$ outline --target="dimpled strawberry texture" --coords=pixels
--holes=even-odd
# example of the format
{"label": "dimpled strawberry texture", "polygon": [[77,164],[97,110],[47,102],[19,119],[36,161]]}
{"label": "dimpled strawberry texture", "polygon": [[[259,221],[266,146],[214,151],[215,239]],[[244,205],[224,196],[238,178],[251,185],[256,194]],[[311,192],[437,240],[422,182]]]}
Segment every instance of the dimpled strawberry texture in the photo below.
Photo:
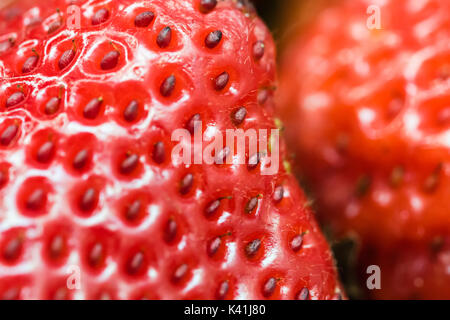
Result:
{"label": "dimpled strawberry texture", "polygon": [[373,290],[374,295],[385,298],[435,298],[450,297],[450,280],[445,270],[450,266],[448,245],[438,246],[438,253],[447,259],[436,259],[433,242],[442,242],[450,233],[450,23],[448,16],[450,2],[442,0],[406,1],[379,1],[381,29],[369,30],[366,25],[368,17],[375,12],[366,13],[369,6],[377,1],[341,1],[338,6],[325,9],[306,33],[288,40],[290,44],[283,59],[280,99],[287,128],[289,141],[297,153],[297,163],[315,196],[322,222],[331,226],[337,237],[354,236],[363,247],[366,262],[362,263],[362,275],[367,278],[365,268],[371,264],[382,264],[382,290]]}
{"label": "dimpled strawberry texture", "polygon": [[[296,182],[282,166],[276,175],[261,175],[262,160],[250,165],[226,164],[185,165],[171,160],[172,148],[171,133],[180,127],[195,132],[194,120],[202,120],[202,131],[223,131],[227,129],[274,129],[273,92],[275,81],[275,50],[272,38],[249,4],[242,1],[117,1],[70,1],[81,9],[80,29],[69,28],[76,22],[67,13],[69,1],[18,2],[0,12],[0,75],[0,285],[0,298],[9,299],[335,299],[341,296],[331,253]],[[281,162],[286,153],[282,142]]]}

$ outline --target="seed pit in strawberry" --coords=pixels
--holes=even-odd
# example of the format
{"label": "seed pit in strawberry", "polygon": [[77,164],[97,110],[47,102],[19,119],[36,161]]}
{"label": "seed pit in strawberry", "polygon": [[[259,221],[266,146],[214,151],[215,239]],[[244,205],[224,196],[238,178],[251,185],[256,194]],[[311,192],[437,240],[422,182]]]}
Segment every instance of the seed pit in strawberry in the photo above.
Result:
{"label": "seed pit in strawberry", "polygon": [[449,65],[450,57],[450,52],[446,51],[448,52],[444,52],[432,55],[430,58],[422,63],[416,75],[415,79],[418,86],[424,89],[428,89],[440,83],[447,81],[450,77],[450,69]]}
{"label": "seed pit in strawberry", "polygon": [[19,190],[17,198],[17,206],[22,214],[26,216],[34,217],[49,213],[48,212],[49,206],[48,196],[52,190],[46,179],[42,177],[34,177],[30,178],[23,183]]}
{"label": "seed pit in strawberry", "polygon": [[442,95],[435,98],[426,99],[418,105],[419,116],[421,121],[419,125],[419,128],[427,133],[437,134],[445,132],[448,128],[450,123],[450,95]]}
{"label": "seed pit in strawberry", "polygon": [[70,193],[69,196],[71,199],[74,212],[82,217],[88,217],[92,215],[94,211],[98,208],[100,200],[100,196],[101,192],[104,187],[105,181],[103,177],[97,176],[91,176],[88,180],[76,185]]}
{"label": "seed pit in strawberry", "polygon": [[151,99],[149,95],[148,89],[139,82],[135,81],[126,81],[128,82],[123,82],[112,89],[116,92],[115,103],[116,108],[114,113],[114,117],[119,124],[125,127],[129,127],[144,119],[148,113],[147,106],[151,104]]}
{"label": "seed pit in strawberry", "polygon": [[177,65],[164,65],[156,67],[161,69],[157,69],[152,73],[148,75],[148,79],[147,81],[154,84],[154,96],[163,103],[169,106],[183,97],[190,94],[193,90],[194,86],[192,81],[184,71],[184,67]]}
{"label": "seed pit in strawberry", "polygon": [[29,162],[33,165],[40,168],[47,168],[51,164],[55,157],[58,146],[58,134],[50,129],[44,129],[34,134],[32,138],[31,143],[27,149],[27,157]]}
{"label": "seed pit in strawberry", "polygon": [[66,140],[62,149],[66,150],[66,153],[64,161],[64,166],[67,171],[72,174],[77,175],[83,174],[92,169],[93,163],[93,159],[95,150],[97,143],[97,139],[92,134],[88,133],[81,133],[74,136],[70,137]]}

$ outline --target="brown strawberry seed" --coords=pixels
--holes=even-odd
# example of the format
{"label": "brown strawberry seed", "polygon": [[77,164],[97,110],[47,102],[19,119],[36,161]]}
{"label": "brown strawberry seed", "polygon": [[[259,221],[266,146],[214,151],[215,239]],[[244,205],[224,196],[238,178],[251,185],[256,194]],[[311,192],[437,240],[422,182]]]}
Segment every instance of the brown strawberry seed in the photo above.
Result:
{"label": "brown strawberry seed", "polygon": [[214,256],[217,252],[221,245],[222,241],[220,236],[216,237],[211,241],[208,244],[207,249],[207,253],[210,257]]}
{"label": "brown strawberry seed", "polygon": [[171,218],[170,218],[167,223],[164,230],[164,238],[165,242],[170,243],[174,241],[175,239],[177,234],[178,226],[175,220]]}
{"label": "brown strawberry seed", "polygon": [[229,289],[229,282],[226,280],[221,282],[218,289],[216,293],[216,298],[219,300],[224,300],[226,297],[228,293]]}
{"label": "brown strawberry seed", "polygon": [[252,197],[247,203],[245,208],[245,212],[248,214],[252,212],[256,207],[258,203],[259,197],[260,196],[254,196],[256,197]]}
{"label": "brown strawberry seed", "polygon": [[96,11],[91,20],[92,24],[93,25],[97,25],[103,23],[107,21],[110,15],[109,11],[105,8],[102,8],[97,11]]}
{"label": "brown strawberry seed", "polygon": [[44,113],[47,115],[52,115],[56,113],[59,109],[60,104],[61,100],[59,97],[53,97],[47,102],[44,109]]}
{"label": "brown strawberry seed", "polygon": [[125,216],[128,221],[133,221],[137,219],[141,210],[142,205],[140,200],[135,200],[131,205],[130,204],[126,210]]}
{"label": "brown strawberry seed", "polygon": [[138,115],[139,108],[139,104],[136,100],[132,100],[125,109],[123,113],[123,115],[124,119],[128,122],[132,122],[135,121]]}
{"label": "brown strawberry seed", "polygon": [[165,48],[170,44],[172,37],[172,32],[171,28],[167,26],[168,27],[163,28],[158,35],[156,40],[157,44],[160,48]]}
{"label": "brown strawberry seed", "polygon": [[93,188],[88,188],[81,197],[80,200],[79,205],[79,209],[84,212],[88,212],[93,210],[95,207],[97,202],[97,198],[98,194],[97,195],[97,190]]}
{"label": "brown strawberry seed", "polygon": [[90,101],[89,102],[85,107],[83,111],[83,116],[88,119],[92,120],[96,118],[100,112],[101,107],[103,102],[103,98],[99,97],[101,98],[95,98]]}
{"label": "brown strawberry seed", "polygon": [[210,203],[209,204],[206,208],[205,210],[205,214],[207,217],[211,217],[217,211],[220,206],[221,200],[219,199],[217,200],[215,200]]}
{"label": "brown strawberry seed", "polygon": [[140,251],[139,251],[128,261],[127,266],[127,273],[130,275],[135,275],[139,274],[142,270],[144,266],[144,254]]}
{"label": "brown strawberry seed", "polygon": [[25,95],[23,92],[19,91],[14,93],[7,99],[6,104],[6,108],[10,108],[19,104],[25,100]]}
{"label": "brown strawberry seed", "polygon": [[258,41],[254,43],[253,48],[253,56],[256,60],[260,60],[264,55],[265,51],[265,45],[263,41]]}
{"label": "brown strawberry seed", "polygon": [[39,188],[39,189],[34,190],[29,196],[26,202],[26,208],[29,210],[34,211],[38,211],[42,209],[45,206],[46,202],[46,194],[44,190]]}
{"label": "brown strawberry seed", "polygon": [[194,114],[187,123],[186,125],[186,129],[191,133],[192,136],[194,134],[197,128],[199,128],[199,126],[201,122],[201,118],[200,114]]}
{"label": "brown strawberry seed", "polygon": [[297,252],[301,249],[303,242],[303,234],[300,234],[296,236],[291,240],[290,245],[291,249],[295,252]]}
{"label": "brown strawberry seed", "polygon": [[72,165],[75,169],[79,170],[83,169],[86,165],[88,161],[89,156],[89,152],[87,149],[83,149],[77,153],[73,160]]}
{"label": "brown strawberry seed", "polygon": [[16,124],[11,124],[4,130],[0,137],[0,141],[1,145],[6,146],[6,147],[10,145],[14,138],[16,137],[19,130],[19,126]]}
{"label": "brown strawberry seed", "polygon": [[274,292],[276,288],[277,282],[277,281],[275,278],[271,277],[265,282],[263,286],[262,291],[263,296],[267,298],[271,296]]}
{"label": "brown strawberry seed", "polygon": [[92,248],[90,251],[88,259],[89,265],[93,268],[99,267],[103,259],[104,253],[104,249],[102,244],[100,243],[96,243]]}
{"label": "brown strawberry seed", "polygon": [[50,258],[54,260],[58,259],[62,255],[64,248],[64,240],[62,236],[58,235],[55,235],[51,241],[50,246]]}
{"label": "brown strawberry seed", "polygon": [[216,47],[220,42],[222,38],[222,33],[220,30],[216,30],[209,33],[205,39],[205,46],[211,49]]}
{"label": "brown strawberry seed", "polygon": [[6,244],[6,245],[3,252],[3,258],[6,260],[11,262],[17,260],[21,254],[22,248],[23,239],[20,237],[16,237],[12,239]]}
{"label": "brown strawberry seed", "polygon": [[248,165],[248,170],[254,170],[258,165],[260,163],[261,155],[260,153],[257,153],[253,155],[249,158]]}
{"label": "brown strawberry seed", "polygon": [[296,296],[296,300],[307,300],[309,297],[309,290],[305,287],[301,289]]}
{"label": "brown strawberry seed", "polygon": [[47,141],[39,148],[36,154],[36,160],[41,163],[47,163],[51,161],[53,157],[55,149],[55,147],[54,142],[50,141]]}
{"label": "brown strawberry seed", "polygon": [[165,79],[161,85],[160,90],[161,95],[165,97],[167,97],[171,95],[175,87],[176,81],[176,79],[174,75],[171,75]]}
{"label": "brown strawberry seed", "polygon": [[200,11],[204,13],[207,13],[211,11],[215,8],[217,4],[217,0],[200,0]]}
{"label": "brown strawberry seed", "polygon": [[284,194],[284,190],[283,186],[277,186],[274,191],[273,197],[273,201],[276,203],[280,203],[283,198]]}
{"label": "brown strawberry seed", "polygon": [[123,160],[120,166],[120,172],[125,175],[127,175],[133,172],[137,167],[139,163],[139,156],[136,154],[128,154],[125,160]]}
{"label": "brown strawberry seed", "polygon": [[177,283],[181,282],[186,275],[187,275],[189,268],[187,264],[182,264],[176,269],[172,277],[172,281],[175,283]]}
{"label": "brown strawberry seed", "polygon": [[153,12],[149,11],[145,11],[147,12],[143,12],[136,16],[136,17],[134,22],[136,27],[142,27],[140,28],[146,27],[152,22],[155,16]]}
{"label": "brown strawberry seed", "polygon": [[247,116],[247,109],[244,107],[240,107],[231,113],[231,119],[233,123],[235,126],[239,126],[244,121],[246,116]]}
{"label": "brown strawberry seed", "polygon": [[163,142],[156,142],[153,147],[152,158],[156,163],[161,164],[165,161],[165,147]]}
{"label": "brown strawberry seed", "polygon": [[215,90],[220,91],[224,89],[227,85],[229,81],[229,74],[226,72],[224,72],[218,76],[214,79],[214,86]]}
{"label": "brown strawberry seed", "polygon": [[256,255],[260,248],[261,244],[261,240],[257,239],[253,240],[254,241],[249,242],[245,248],[245,252],[248,258],[252,258]]}
{"label": "brown strawberry seed", "polygon": [[22,73],[28,73],[34,70],[36,67],[39,60],[39,56],[38,55],[34,55],[27,58],[27,59],[23,65],[22,69]]}
{"label": "brown strawberry seed", "polygon": [[182,180],[180,184],[179,192],[183,195],[185,195],[189,193],[193,186],[193,182],[194,178],[192,174],[190,173],[188,173]]}
{"label": "brown strawberry seed", "polygon": [[58,66],[60,70],[62,70],[66,68],[73,60],[76,54],[75,50],[73,49],[68,49],[70,50],[66,50],[61,56],[58,62]]}
{"label": "brown strawberry seed", "polygon": [[101,69],[104,70],[108,70],[112,69],[116,67],[118,63],[120,55],[120,52],[116,50],[111,50],[113,51],[108,52],[103,58],[100,64]]}

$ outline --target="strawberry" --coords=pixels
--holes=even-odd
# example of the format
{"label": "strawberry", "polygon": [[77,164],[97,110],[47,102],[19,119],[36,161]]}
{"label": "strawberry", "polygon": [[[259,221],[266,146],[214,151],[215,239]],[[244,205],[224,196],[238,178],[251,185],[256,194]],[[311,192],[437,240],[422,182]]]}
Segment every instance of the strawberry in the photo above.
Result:
{"label": "strawberry", "polygon": [[[207,132],[223,132],[227,129],[275,129],[273,90],[275,79],[275,47],[269,32],[246,1],[223,0],[77,1],[52,0],[41,2],[22,0],[0,11],[0,75],[0,299],[333,299],[342,297],[331,253],[295,180],[284,167],[272,175],[263,175],[263,156],[246,153],[247,164],[186,164],[172,160],[172,151],[178,146],[170,137],[175,130],[185,128],[192,134]],[[281,143],[281,159],[287,167],[285,145]],[[71,24],[77,22],[76,7],[81,14],[78,27]]]}
{"label": "strawberry", "polygon": [[[370,264],[385,264],[389,257],[407,247],[411,254],[417,246],[418,255],[439,237],[446,238],[450,233],[449,198],[450,190],[450,73],[449,20],[445,13],[450,9],[448,1],[431,0],[425,1],[385,1],[379,5],[381,29],[367,27],[375,16],[373,1],[343,1],[337,6],[325,9],[306,32],[290,39],[283,61],[280,98],[286,123],[288,139],[297,153],[297,164],[315,196],[322,221],[331,226],[337,237],[356,236],[364,256],[363,269]],[[377,297],[422,297],[420,287],[412,294],[393,290],[398,282],[394,281]],[[399,267],[383,268],[384,283],[397,277],[392,275],[414,258],[402,260],[399,256]],[[447,288],[445,293],[437,286],[434,294],[429,288],[426,297],[450,297]]]}

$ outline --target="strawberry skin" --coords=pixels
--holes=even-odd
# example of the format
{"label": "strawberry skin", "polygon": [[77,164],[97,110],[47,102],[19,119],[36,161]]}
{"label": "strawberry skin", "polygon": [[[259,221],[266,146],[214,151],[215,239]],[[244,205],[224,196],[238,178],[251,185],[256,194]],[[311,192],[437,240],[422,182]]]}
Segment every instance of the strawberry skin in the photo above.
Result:
{"label": "strawberry skin", "polygon": [[[202,131],[234,129],[274,129],[275,47],[269,32],[246,1],[166,0],[140,1],[123,0],[107,1],[47,1],[40,3],[23,0],[0,11],[0,236],[0,298],[9,299],[335,299],[341,296],[332,255],[294,178],[283,168],[275,175],[261,175],[261,165],[207,164],[185,165],[171,161],[173,131],[182,127],[194,132],[194,120],[202,121]],[[69,28],[68,2],[81,8],[80,29]],[[281,161],[285,161],[285,145],[281,143]]]}
{"label": "strawberry skin", "polygon": [[[450,49],[449,19],[445,13],[450,9],[448,1],[386,1],[380,8],[382,29],[369,30],[366,24],[371,14],[366,13],[371,1],[343,1],[337,6],[325,9],[308,31],[300,36],[301,40],[291,41],[283,60],[280,98],[289,140],[297,152],[297,163],[316,197],[322,222],[331,226],[337,237],[356,236],[364,252],[363,270],[370,264],[386,264],[388,258],[407,248],[410,255],[417,246],[418,257],[439,238],[446,238],[450,233],[450,205],[448,200],[450,192],[450,79],[449,75]],[[384,288],[375,294],[379,297],[425,297],[420,286],[405,292],[396,291],[398,272],[413,257],[403,260],[398,258],[398,267],[382,267]],[[429,285],[426,297],[449,297],[448,288],[436,287],[433,295]],[[436,272],[434,281],[431,274],[425,278],[434,283],[443,272]],[[422,278],[423,270],[415,275]]]}

